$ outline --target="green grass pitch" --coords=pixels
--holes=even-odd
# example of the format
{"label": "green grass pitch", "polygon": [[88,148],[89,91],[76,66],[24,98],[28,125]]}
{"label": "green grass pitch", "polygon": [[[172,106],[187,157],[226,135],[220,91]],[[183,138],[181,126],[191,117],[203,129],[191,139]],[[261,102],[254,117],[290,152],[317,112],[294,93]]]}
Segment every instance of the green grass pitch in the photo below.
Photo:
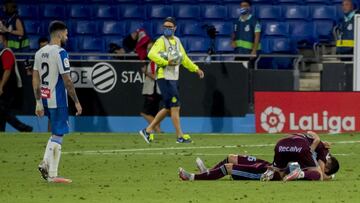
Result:
{"label": "green grass pitch", "polygon": [[177,173],[179,165],[190,171],[196,171],[195,159],[198,155],[210,166],[216,163],[230,153],[255,155],[260,158],[272,161],[273,151],[273,145],[282,135],[191,135],[195,143],[189,144],[176,144],[174,135],[165,134],[157,136],[155,142],[148,146],[138,134],[92,133],[75,133],[65,137],[62,149],[63,153],[61,159],[59,170],[60,175],[73,179],[73,184],[49,184],[42,180],[37,170],[37,166],[42,157],[49,134],[40,134],[0,133],[0,203],[36,202],[56,202],[140,202],[145,203],[156,202],[173,203],[178,202],[191,203],[214,202],[218,203],[227,202],[360,202],[360,175],[359,171],[360,161],[360,135],[354,134],[330,135],[322,135],[321,138],[334,143],[332,153],[336,155],[340,162],[340,169],[334,181],[320,182],[297,181],[285,183],[281,182],[233,181],[229,177],[216,181],[206,181],[188,182],[180,181]]}

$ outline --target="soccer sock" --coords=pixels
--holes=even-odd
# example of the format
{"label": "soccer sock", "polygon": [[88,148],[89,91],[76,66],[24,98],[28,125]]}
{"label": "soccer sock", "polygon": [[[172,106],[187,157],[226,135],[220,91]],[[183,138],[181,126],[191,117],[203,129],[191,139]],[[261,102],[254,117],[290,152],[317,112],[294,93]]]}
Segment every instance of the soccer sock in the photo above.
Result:
{"label": "soccer sock", "polygon": [[200,173],[202,174],[195,174],[194,179],[195,180],[216,180],[221,178],[228,174],[225,166],[223,164],[223,166],[213,169],[208,172]]}
{"label": "soccer sock", "polygon": [[224,159],[224,160],[220,162],[211,169],[211,170],[214,169],[218,168],[226,164],[227,162],[228,164],[228,158]]}
{"label": "soccer sock", "polygon": [[58,167],[61,155],[61,151],[62,137],[57,136],[53,136],[51,139],[50,146],[51,153],[49,157],[49,177],[57,177],[58,173]]}
{"label": "soccer sock", "polygon": [[304,175],[303,179],[306,180],[320,180],[321,176],[319,172],[317,171],[304,171]]}
{"label": "soccer sock", "polygon": [[44,160],[45,164],[48,164],[49,162],[49,157],[51,153],[50,147],[51,143],[51,138],[53,137],[50,137],[47,143],[46,148],[44,153],[43,162]]}

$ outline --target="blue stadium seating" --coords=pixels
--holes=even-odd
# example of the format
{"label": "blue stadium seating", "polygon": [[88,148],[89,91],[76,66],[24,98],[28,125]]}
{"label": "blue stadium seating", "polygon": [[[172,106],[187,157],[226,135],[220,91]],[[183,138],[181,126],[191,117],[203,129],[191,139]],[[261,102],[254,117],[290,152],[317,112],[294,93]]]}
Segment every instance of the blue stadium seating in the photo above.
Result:
{"label": "blue stadium seating", "polygon": [[172,3],[192,3],[195,1],[193,0],[169,0],[167,1],[171,4]]}
{"label": "blue stadium seating", "polygon": [[174,16],[177,18],[186,19],[190,18],[191,19],[198,19],[200,16],[200,7],[197,5],[176,5],[178,6],[174,7]]}
{"label": "blue stadium seating", "polygon": [[39,36],[37,35],[28,35],[28,36],[30,43],[30,50],[37,51],[39,49],[39,45],[38,42]]}
{"label": "blue stadium seating", "polygon": [[36,21],[30,20],[24,20],[25,33],[26,32],[28,34],[37,34],[41,33],[41,25],[39,21],[35,20]]}
{"label": "blue stadium seating", "polygon": [[70,5],[72,6],[68,6],[69,12],[69,17],[72,18],[78,18],[87,19],[92,18],[92,7],[88,5]]}
{"label": "blue stadium seating", "polygon": [[328,0],[304,0],[306,4],[318,4],[325,5],[323,4],[328,4],[331,2]]}
{"label": "blue stadium seating", "polygon": [[234,48],[231,47],[231,38],[229,37],[218,37],[216,40],[216,51],[221,53],[225,53],[234,52]]}
{"label": "blue stadium seating", "polygon": [[311,9],[311,15],[312,19],[317,20],[332,20],[336,21],[337,20],[336,13],[336,7],[332,6],[326,6],[322,5],[320,6],[312,6]]}
{"label": "blue stadium seating", "polygon": [[120,8],[121,9],[120,13],[120,17],[128,19],[145,19],[146,17],[146,9],[143,7],[138,6],[138,5],[129,4],[127,5],[121,5]]}
{"label": "blue stadium seating", "polygon": [[114,43],[120,46],[121,48],[122,46],[122,44],[123,38],[118,36],[106,36],[104,37],[103,37],[105,41],[106,50],[107,52],[109,48],[109,44],[111,43]]}
{"label": "blue stadium seating", "polygon": [[[227,5],[228,9],[228,14],[229,18],[234,19],[239,19],[240,15],[240,9],[241,9],[239,5],[240,4],[229,4]],[[255,7],[252,8],[254,14],[255,13],[256,13]]]}
{"label": "blue stadium seating", "polygon": [[202,7],[202,17],[208,19],[215,19],[224,20],[227,16],[227,8],[225,6],[215,5],[206,5]]}
{"label": "blue stadium seating", "polygon": [[205,31],[202,27],[202,24],[197,22],[198,21],[183,21],[181,22],[180,23],[181,31],[182,35],[189,36],[205,36]]}
{"label": "blue stadium seating", "polygon": [[206,53],[209,47],[209,40],[203,37],[186,37],[188,38],[184,38],[187,42],[188,51],[193,53],[195,52]]}
{"label": "blue stadium seating", "polygon": [[20,4],[22,5],[18,5],[18,13],[21,18],[26,19],[35,19],[33,20],[39,19],[39,7],[35,5],[29,4]]}
{"label": "blue stadium seating", "polygon": [[58,4],[45,4],[41,9],[43,13],[42,12],[42,17],[46,18],[57,19],[65,19],[66,17],[66,7],[62,5]]}
{"label": "blue stadium seating", "polygon": [[290,29],[290,35],[293,40],[297,43],[304,44],[304,43],[308,45],[313,43],[315,39],[314,35],[314,26],[312,22],[308,22],[300,20],[298,21],[289,21]]}
{"label": "blue stadium seating", "polygon": [[79,42],[78,43],[79,51],[90,52],[102,52],[105,50],[106,50],[104,45],[105,45],[104,39],[102,38],[98,38],[87,36],[80,38]]}
{"label": "blue stadium seating", "polygon": [[118,10],[116,6],[104,5],[99,5],[96,10],[96,18],[101,19],[117,19],[118,17]]}
{"label": "blue stadium seating", "polygon": [[263,23],[263,28],[264,28],[262,33],[266,36],[282,36],[287,37],[289,34],[289,24],[286,22],[282,22],[274,21],[272,22],[268,22],[264,24]]}
{"label": "blue stadium seating", "polygon": [[284,4],[303,4],[304,3],[303,0],[277,0],[277,3]]}
{"label": "blue stadium seating", "polygon": [[74,23],[72,23],[72,29],[73,33],[80,34],[85,34],[94,35],[98,34],[97,23],[94,21],[77,21]]}
{"label": "blue stadium seating", "polygon": [[299,19],[306,20],[309,18],[310,10],[308,6],[293,5],[289,5],[284,7],[284,15],[285,19],[290,20],[297,20]]}
{"label": "blue stadium seating", "polygon": [[215,26],[216,30],[218,31],[218,35],[226,36],[230,37],[231,33],[232,33],[232,29],[233,25],[231,22],[219,21],[211,21],[206,23],[209,25],[211,25]]}
{"label": "blue stadium seating", "polygon": [[291,42],[289,38],[281,37],[277,37],[275,38],[268,38],[269,42],[269,49],[270,53],[287,53],[287,54],[295,52],[291,44]]}
{"label": "blue stadium seating", "polygon": [[125,36],[126,34],[126,24],[120,21],[100,21],[102,29],[102,34],[109,35]]}
{"label": "blue stadium seating", "polygon": [[136,31],[137,29],[144,28],[149,35],[152,36],[152,24],[151,22],[147,22],[135,20],[130,20],[126,22],[127,24],[127,30],[126,28],[127,34],[129,34]]}
{"label": "blue stadium seating", "polygon": [[171,6],[167,5],[150,5],[148,9],[148,17],[152,19],[160,18],[161,19],[165,18],[169,16],[173,16],[173,11]]}
{"label": "blue stadium seating", "polygon": [[276,0],[272,1],[274,0],[252,0],[252,3],[255,4],[272,4],[275,2],[273,1],[277,1]]}
{"label": "blue stadium seating", "polygon": [[315,21],[313,22],[315,31],[315,36],[319,41],[326,42],[332,41],[333,39],[332,30],[333,32],[334,23],[331,21]]}
{"label": "blue stadium seating", "polygon": [[258,18],[263,19],[274,19],[281,20],[282,15],[281,14],[281,7],[277,6],[271,6],[265,5],[263,6],[257,7],[256,11],[257,15]]}

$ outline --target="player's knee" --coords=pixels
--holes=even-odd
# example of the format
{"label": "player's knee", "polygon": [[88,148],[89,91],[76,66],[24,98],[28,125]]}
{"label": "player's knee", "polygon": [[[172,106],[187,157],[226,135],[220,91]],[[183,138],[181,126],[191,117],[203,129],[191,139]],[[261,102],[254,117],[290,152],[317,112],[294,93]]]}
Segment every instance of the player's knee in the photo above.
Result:
{"label": "player's knee", "polygon": [[228,174],[231,174],[232,172],[233,164],[231,163],[227,163],[226,165],[225,163],[225,167],[226,169]]}
{"label": "player's knee", "polygon": [[237,164],[237,157],[238,159],[237,155],[231,154],[229,154],[228,157],[228,163],[230,163]]}

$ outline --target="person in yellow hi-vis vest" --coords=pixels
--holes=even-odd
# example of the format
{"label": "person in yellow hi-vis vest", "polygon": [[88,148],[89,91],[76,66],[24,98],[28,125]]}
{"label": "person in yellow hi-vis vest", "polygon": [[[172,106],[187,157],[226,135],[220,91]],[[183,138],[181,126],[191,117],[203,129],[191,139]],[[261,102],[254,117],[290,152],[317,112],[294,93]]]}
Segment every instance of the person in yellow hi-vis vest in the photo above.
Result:
{"label": "person in yellow hi-vis vest", "polygon": [[155,43],[148,53],[148,58],[157,64],[156,76],[156,80],[161,92],[164,108],[159,111],[152,122],[144,129],[140,131],[140,135],[144,138],[147,143],[149,143],[154,140],[154,134],[152,134],[155,128],[167,115],[171,115],[171,118],[176,131],[177,139],[177,143],[192,143],[191,137],[187,134],[184,134],[181,128],[180,121],[180,103],[178,87],[179,69],[180,65],[182,65],[190,71],[198,74],[200,78],[204,77],[203,71],[189,59],[179,39],[174,35],[176,28],[176,23],[175,19],[171,17],[167,17],[164,21],[163,26],[163,35],[157,39]]}

